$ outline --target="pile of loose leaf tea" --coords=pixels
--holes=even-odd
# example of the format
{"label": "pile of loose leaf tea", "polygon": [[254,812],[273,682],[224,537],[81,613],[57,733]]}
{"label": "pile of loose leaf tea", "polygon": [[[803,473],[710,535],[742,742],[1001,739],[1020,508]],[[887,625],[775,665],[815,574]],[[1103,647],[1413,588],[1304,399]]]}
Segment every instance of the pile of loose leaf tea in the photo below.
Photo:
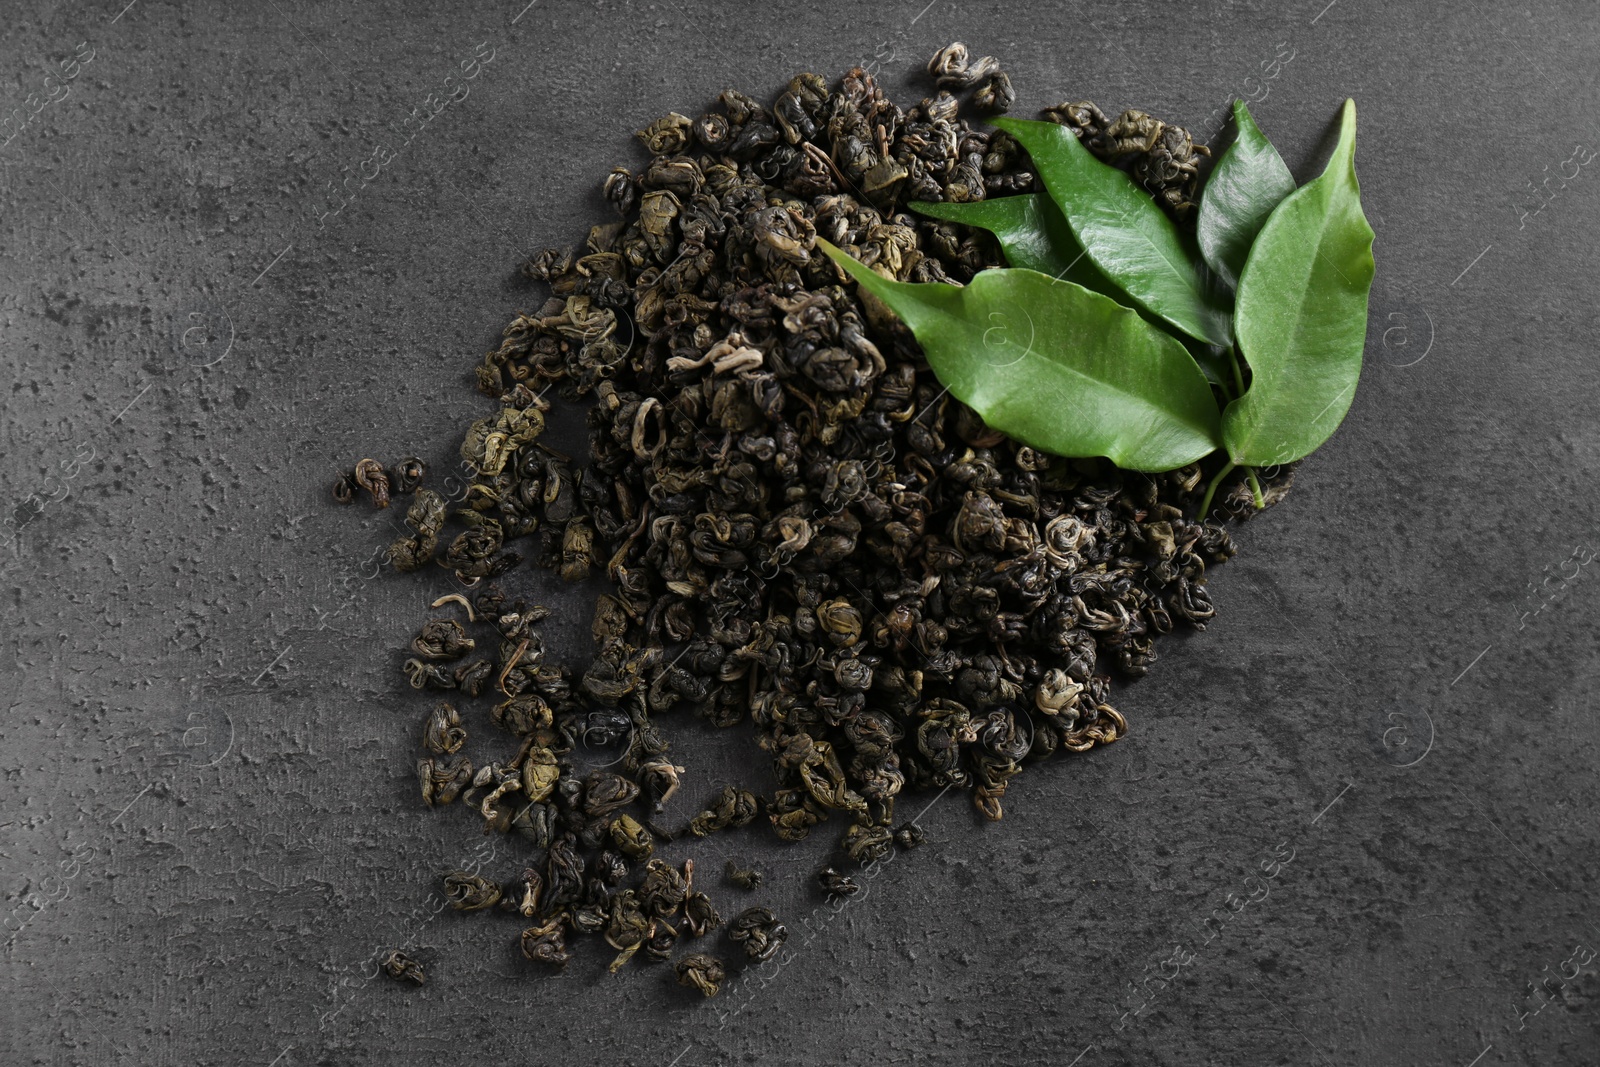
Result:
{"label": "pile of loose leaf tea", "polygon": [[[1113,676],[1139,678],[1156,660],[1156,637],[1213,618],[1205,571],[1235,552],[1225,528],[1198,516],[1213,460],[1154,475],[1042,453],[993,430],[935,379],[913,334],[819,251],[819,237],[894,280],[964,282],[1006,260],[991,233],[906,210],[910,201],[969,204],[1036,190],[1028,155],[1009,133],[975,128],[961,112],[1004,110],[1014,95],[999,64],[951,45],[929,64],[938,92],[903,111],[859,68],[831,87],[817,74],[799,74],[769,106],[731,89],[697,119],[671,113],[638,132],[650,162],[611,170],[603,189],[618,218],[593,227],[582,247],[546,250],[524,268],[551,293],[538,310],[516,317],[476,374],[496,409],[467,428],[460,451],[471,481],[452,501],[421,485],[413,460],[390,472],[371,460],[340,480],[339,495],[412,493],[405,536],[389,552],[398,570],[441,565],[475,588],[437,602],[404,667],[412,685],[447,697],[425,720],[419,785],[428,805],[465,801],[489,831],[520,836],[527,859],[506,879],[455,871],[445,881],[449,902],[463,911],[494,907],[520,915],[528,958],[562,965],[572,933],[600,933],[619,955],[664,961],[722,922],[691,860],[674,867],[653,855],[658,845],[759,822],[787,842],[829,832],[850,862],[866,863],[922,838],[896,811],[903,794],[954,787],[996,820],[1010,781],[1026,764],[1116,741],[1128,725],[1110,703]],[[1090,102],[1046,109],[1097,157],[1130,173],[1177,226],[1191,228],[1207,150],[1182,129],[1135,110],[1110,119]],[[531,563],[575,582],[601,572],[612,586],[594,605],[592,662],[576,673],[546,660],[538,627],[547,610],[506,596],[493,579]],[[671,755],[663,724],[684,715],[751,732],[773,771],[765,794],[694,779]],[[767,960],[784,942],[784,924],[759,906],[730,918],[724,929],[738,955]],[[587,405],[589,456],[580,463],[540,440],[554,399]],[[715,953],[688,952],[673,968],[681,983],[712,996],[726,973]],[[460,753],[469,728],[505,731],[505,760],[475,767]],[[572,758],[579,747],[611,744],[623,754],[612,767],[584,774]],[[1239,519],[1254,509],[1242,481],[1221,494],[1219,513]],[[818,876],[821,891],[848,896],[858,885],[831,865]],[[1290,470],[1262,471],[1268,502],[1287,492]],[[759,886],[759,872],[730,870],[739,885]],[[394,973],[422,980],[407,956]]]}

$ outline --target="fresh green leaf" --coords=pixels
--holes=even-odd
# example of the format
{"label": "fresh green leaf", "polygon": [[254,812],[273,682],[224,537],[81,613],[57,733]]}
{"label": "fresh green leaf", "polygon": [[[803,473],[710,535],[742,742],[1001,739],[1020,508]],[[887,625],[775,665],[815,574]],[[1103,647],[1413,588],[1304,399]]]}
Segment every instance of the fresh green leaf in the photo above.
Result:
{"label": "fresh green leaf", "polygon": [[1371,248],[1374,234],[1363,214],[1354,163],[1356,112],[1353,100],[1344,103],[1338,142],[1323,173],[1283,201],[1262,227],[1244,266],[1238,292],[1237,322],[1240,352],[1253,372],[1248,392],[1227,407],[1222,423],[1229,455],[1235,464],[1256,466],[1286,463],[1309,454],[1334,433],[1350,406],[1358,381],[1365,339],[1369,292],[1375,269]]}
{"label": "fresh green leaf", "polygon": [[968,286],[904,283],[888,280],[821,239],[816,243],[868,293],[882,301],[912,329],[939,381],[995,428],[1032,447],[1068,457],[1105,456],[1122,468],[1151,471],[1169,470],[1197,460],[1219,447],[1218,412],[1205,376],[1178,341],[1105,296],[1028,269],[982,270]]}
{"label": "fresh green leaf", "polygon": [[1072,282],[1116,298],[1093,267],[1060,211],[1042,194],[1024,194],[966,203],[913,202],[909,206],[924,215],[990,231],[999,241],[1009,266],[1033,270]]}
{"label": "fresh green leaf", "polygon": [[1295,189],[1295,182],[1285,163],[1254,121],[1244,101],[1236,99],[1233,112],[1238,137],[1222,155],[1204,187],[1197,218],[1197,238],[1206,263],[1228,286],[1236,288],[1251,246],[1271,212]]}
{"label": "fresh green leaf", "polygon": [[[1162,321],[1136,305],[1094,268],[1059,210],[1044,194],[1025,194],[967,203],[912,202],[909,207],[929,216],[987,230],[997,237],[1010,267],[1030,269],[1079,285],[1139,311],[1143,317],[1161,327]],[[1228,371],[1227,350],[1188,338],[1180,338],[1212,384],[1224,385]]]}
{"label": "fresh green leaf", "polygon": [[1052,122],[996,118],[994,124],[1012,135],[1026,148],[1046,189],[1099,272],[1141,307],[1183,333],[1212,344],[1229,347],[1233,342],[1229,311],[1219,299],[1203,267],[1161,208],[1125,173],[1095,158],[1070,131]]}

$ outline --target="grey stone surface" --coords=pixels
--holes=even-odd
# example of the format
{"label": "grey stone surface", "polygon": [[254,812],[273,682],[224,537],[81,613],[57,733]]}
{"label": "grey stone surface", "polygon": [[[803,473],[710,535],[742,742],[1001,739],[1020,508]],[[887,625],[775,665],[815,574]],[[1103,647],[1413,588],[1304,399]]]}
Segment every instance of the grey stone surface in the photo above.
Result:
{"label": "grey stone surface", "polygon": [[[1594,548],[1600,175],[1562,178],[1577,145],[1597,150],[1596,6],[1354,2],[1053,4],[909,0],[689,9],[688,2],[196,3],[78,0],[8,8],[0,38],[0,184],[0,311],[10,386],[1,407],[5,716],[0,751],[0,1062],[23,1064],[573,1063],[684,1067],[722,1062],[1004,1064],[1581,1064],[1600,1051],[1597,784]],[[424,702],[402,684],[395,655],[449,576],[372,575],[397,516],[330,504],[329,473],[364,455],[449,461],[461,424],[482,410],[470,369],[510,316],[540,299],[515,273],[528,250],[578,238],[600,213],[599,177],[636,153],[629,132],[670,108],[695,113],[728,85],[768,97],[803,68],[830,76],[873,59],[908,104],[923,95],[920,62],[954,38],[1003,59],[1019,92],[1018,115],[1068,98],[1144,108],[1214,135],[1230,93],[1245,96],[1300,178],[1315,172],[1340,100],[1361,105],[1360,173],[1379,265],[1363,383],[1345,427],[1309,462],[1289,502],[1241,532],[1242,554],[1211,582],[1221,616],[1207,633],[1169,643],[1151,677],[1119,694],[1134,733],[1107,750],[1029,770],[1006,797],[1007,819],[987,825],[954,796],[926,799],[930,846],[872,870],[867,894],[835,912],[811,888],[829,840],[784,847],[753,833],[699,847],[703,870],[735,855],[758,863],[793,934],[787,963],[746,973],[715,1001],[698,1002],[646,964],[611,978],[593,940],[561,976],[536,973],[515,953],[513,922],[439,912],[436,874],[476,858],[503,869],[463,812],[422,810],[410,774]],[[744,734],[671,723],[696,796],[730,775],[759,783],[763,764]],[[524,587],[562,608],[556,652],[581,657],[584,595],[528,573]],[[378,952],[405,943],[429,966],[424,989],[371,979]],[[425,124],[410,115],[460,85],[468,94]],[[494,57],[457,82],[480,42]]]}

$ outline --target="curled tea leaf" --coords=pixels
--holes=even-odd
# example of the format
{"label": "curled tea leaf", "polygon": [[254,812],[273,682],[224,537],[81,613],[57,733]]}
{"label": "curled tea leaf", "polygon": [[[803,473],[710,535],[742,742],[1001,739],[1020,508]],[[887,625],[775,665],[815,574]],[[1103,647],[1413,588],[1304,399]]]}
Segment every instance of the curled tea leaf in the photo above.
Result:
{"label": "curled tea leaf", "polygon": [[730,882],[739,888],[746,890],[754,890],[760,887],[763,879],[761,873],[758,869],[741,867],[736,861],[729,859],[725,865],[725,875]]}
{"label": "curled tea leaf", "polygon": [[859,892],[861,888],[860,884],[852,878],[843,874],[833,867],[827,867],[818,872],[818,882],[826,894],[831,898],[840,898],[853,896]]}
{"label": "curled tea leaf", "polygon": [[759,814],[759,802],[753,793],[729,784],[723,788],[689,824],[689,832],[696,837],[703,837],[727,828],[746,825]]}
{"label": "curled tea leaf", "polygon": [[650,832],[636,820],[626,814],[621,814],[613,821],[610,828],[611,839],[617,849],[628,858],[638,860],[648,859],[653,849],[654,842]]}
{"label": "curled tea leaf", "polygon": [[425,984],[425,976],[423,968],[419,962],[402,950],[394,949],[386,955],[382,961],[382,967],[389,977],[398,981],[410,981],[418,985]]}
{"label": "curled tea leaf", "polygon": [[528,959],[559,968],[564,967],[571,955],[566,949],[562,924],[562,916],[558,915],[541,926],[530,927],[522,931],[520,941],[522,951]]}
{"label": "curled tea leaf", "polygon": [[428,716],[424,723],[423,744],[428,751],[443,755],[453,755],[466,743],[467,735],[456,709],[448,703],[440,703]]}
{"label": "curled tea leaf", "polygon": [[909,850],[917,848],[926,843],[926,833],[914,823],[906,823],[895,832],[895,842],[900,848]]}
{"label": "curled tea leaf", "polygon": [[686,896],[683,906],[686,930],[691,937],[699,937],[721,924],[721,919],[708,896],[701,892],[691,892]]}
{"label": "curled tea leaf", "polygon": [[368,458],[358,462],[353,477],[356,484],[369,493],[376,508],[388,508],[390,501],[390,479],[382,464],[375,460]]}
{"label": "curled tea leaf", "polygon": [[742,912],[732,920],[728,927],[728,937],[734,941],[741,943],[747,956],[751,961],[764,962],[777,954],[787,937],[787,929],[777,918],[772,910],[762,907],[752,907]]}
{"label": "curled tea leaf", "polygon": [[445,895],[451,907],[461,911],[477,911],[488,907],[500,900],[501,888],[497,883],[478,875],[463,871],[451,871],[445,877]]}
{"label": "curled tea leaf", "polygon": [[673,966],[679,984],[696,989],[706,997],[712,997],[718,994],[726,973],[724,965],[721,960],[703,953],[695,953],[683,957]]}
{"label": "curled tea leaf", "polygon": [[452,660],[461,658],[474,649],[475,643],[465,632],[458,621],[445,619],[438,619],[427,622],[412,643],[412,650],[420,657],[426,660]]}

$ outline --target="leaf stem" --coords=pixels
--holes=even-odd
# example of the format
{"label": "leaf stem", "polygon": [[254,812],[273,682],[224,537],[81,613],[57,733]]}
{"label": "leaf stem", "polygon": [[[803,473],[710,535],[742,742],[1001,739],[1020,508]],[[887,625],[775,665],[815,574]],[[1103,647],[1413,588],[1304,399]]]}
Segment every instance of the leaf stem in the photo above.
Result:
{"label": "leaf stem", "polygon": [[1236,468],[1235,462],[1229,461],[1220,469],[1207,486],[1199,512],[1199,518],[1203,521],[1208,513],[1215,491],[1222,480]]}
{"label": "leaf stem", "polygon": [[1245,389],[1237,346],[1229,346],[1229,360],[1232,370],[1238,397],[1243,397]]}
{"label": "leaf stem", "polygon": [[1246,468],[1248,482],[1252,490],[1255,507],[1259,510],[1264,508],[1266,505],[1261,487],[1254,468]]}

